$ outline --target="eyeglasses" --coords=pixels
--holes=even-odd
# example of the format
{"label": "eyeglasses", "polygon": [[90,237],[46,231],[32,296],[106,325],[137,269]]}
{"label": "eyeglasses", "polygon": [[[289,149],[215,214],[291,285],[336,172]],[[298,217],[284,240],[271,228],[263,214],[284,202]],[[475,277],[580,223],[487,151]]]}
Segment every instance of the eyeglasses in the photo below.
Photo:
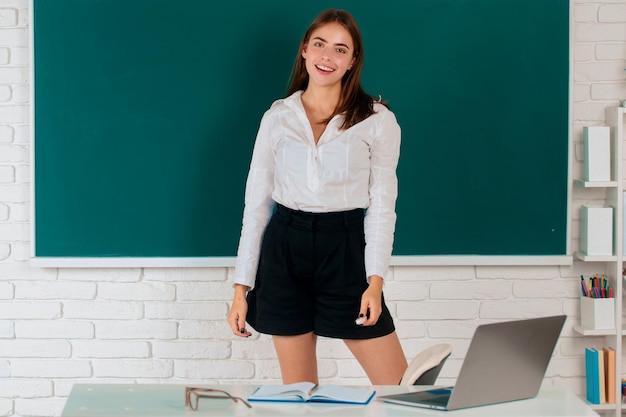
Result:
{"label": "eyeglasses", "polygon": [[[242,402],[249,408],[252,408],[250,404],[247,401],[240,397],[233,396],[227,392],[222,390],[216,389],[205,388],[195,387],[185,387],[185,405],[189,407],[194,411],[198,409],[199,398],[232,399],[236,404],[239,400]],[[206,394],[208,393],[215,393],[213,394]]]}

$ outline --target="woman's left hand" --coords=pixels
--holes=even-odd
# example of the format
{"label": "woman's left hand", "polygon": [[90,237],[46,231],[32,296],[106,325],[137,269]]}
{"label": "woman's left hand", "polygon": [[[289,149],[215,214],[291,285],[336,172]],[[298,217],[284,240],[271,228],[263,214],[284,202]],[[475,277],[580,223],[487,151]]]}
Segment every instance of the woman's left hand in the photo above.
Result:
{"label": "woman's left hand", "polygon": [[361,305],[359,314],[359,318],[363,317],[367,319],[361,324],[364,326],[374,326],[382,313],[382,296],[383,278],[373,274],[370,278],[370,282],[368,287],[364,292],[361,298]]}

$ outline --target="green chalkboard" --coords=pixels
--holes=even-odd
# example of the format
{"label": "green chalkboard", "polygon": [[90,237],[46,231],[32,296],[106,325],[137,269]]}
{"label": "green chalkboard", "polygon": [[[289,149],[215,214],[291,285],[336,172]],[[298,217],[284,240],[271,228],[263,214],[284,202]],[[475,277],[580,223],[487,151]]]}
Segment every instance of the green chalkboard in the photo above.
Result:
{"label": "green chalkboard", "polygon": [[569,0],[396,0],[388,2],[361,0],[303,2],[290,0],[220,2],[193,0],[34,0],[34,112],[35,256],[40,257],[234,257],[239,237],[245,179],[258,122],[273,100],[284,96],[300,37],[312,19],[327,7],[349,9],[360,23],[365,43],[364,87],[371,94],[387,98],[403,130],[399,177],[398,219],[394,255],[565,255],[567,246],[568,168]]}

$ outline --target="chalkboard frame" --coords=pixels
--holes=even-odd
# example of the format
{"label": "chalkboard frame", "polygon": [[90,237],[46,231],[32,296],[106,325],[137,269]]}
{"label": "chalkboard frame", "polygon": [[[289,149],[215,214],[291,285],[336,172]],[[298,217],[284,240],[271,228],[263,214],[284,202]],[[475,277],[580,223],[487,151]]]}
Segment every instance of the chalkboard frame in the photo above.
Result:
{"label": "chalkboard frame", "polygon": [[[35,59],[32,65],[33,90],[31,90],[32,128],[33,172],[32,237],[31,241],[32,249],[32,262],[37,266],[49,266],[70,267],[74,266],[89,267],[139,267],[146,266],[165,267],[188,266],[194,267],[213,266],[232,266],[234,262],[234,256],[193,256],[189,257],[171,256],[128,256],[120,255],[110,256],[106,255],[102,256],[42,256],[37,249],[37,232],[38,222],[36,205],[40,203],[36,199],[37,192],[36,163],[35,151],[36,147],[35,106]],[[571,193],[571,188],[569,176],[570,166],[569,147],[568,145],[567,166],[567,197],[565,217],[564,248],[560,253],[544,255],[512,254],[468,254],[457,255],[443,254],[439,255],[433,254],[396,255],[392,256],[392,265],[564,265],[571,264],[572,260],[570,253],[570,206],[569,197]],[[571,143],[569,129],[571,121],[571,93],[567,100],[568,137],[567,144]],[[462,111],[464,103],[451,103],[449,112]],[[34,23],[31,26],[31,47],[34,52],[35,28]],[[31,0],[31,23],[35,22],[34,15],[34,3],[38,0]],[[568,4],[569,26],[571,28],[572,19],[571,14],[571,4]],[[569,73],[568,88],[571,92],[571,77]],[[571,45],[571,33],[568,33],[569,44]],[[568,59],[571,69],[571,52]],[[233,232],[238,235],[238,229]]]}

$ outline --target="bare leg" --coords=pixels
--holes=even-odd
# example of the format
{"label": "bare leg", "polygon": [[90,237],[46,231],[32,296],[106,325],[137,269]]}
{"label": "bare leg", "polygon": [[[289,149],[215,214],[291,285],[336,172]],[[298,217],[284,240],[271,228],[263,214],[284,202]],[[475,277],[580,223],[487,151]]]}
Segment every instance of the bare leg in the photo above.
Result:
{"label": "bare leg", "polygon": [[316,346],[317,336],[312,333],[294,336],[273,336],[273,341],[280,365],[282,378],[284,384],[307,381],[319,384],[318,375],[316,353]]}
{"label": "bare leg", "polygon": [[371,339],[355,340],[343,340],[363,368],[367,375],[373,385],[398,385],[408,365],[397,335],[397,334],[394,332],[386,336]]}

